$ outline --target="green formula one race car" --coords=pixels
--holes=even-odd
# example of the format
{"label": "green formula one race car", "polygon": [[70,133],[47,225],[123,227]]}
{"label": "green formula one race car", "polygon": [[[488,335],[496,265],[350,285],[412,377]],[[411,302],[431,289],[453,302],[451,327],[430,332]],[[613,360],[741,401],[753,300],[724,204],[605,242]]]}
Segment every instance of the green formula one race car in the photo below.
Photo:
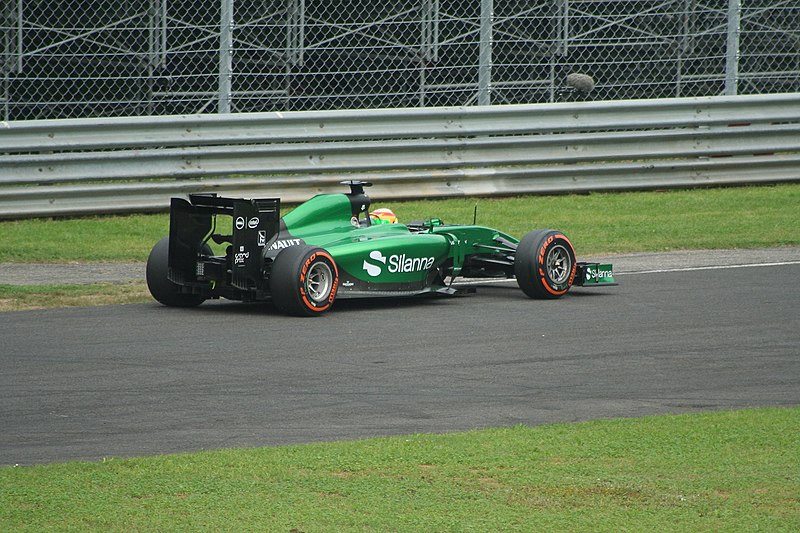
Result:
{"label": "green formula one race car", "polygon": [[364,190],[369,182],[349,181],[349,194],[323,194],[315,196],[280,218],[280,199],[233,199],[210,194],[192,194],[188,199],[172,198],[169,235],[155,245],[147,261],[146,280],[152,296],[166,306],[193,307],[208,299],[222,298],[245,301],[272,301],[278,310],[294,316],[315,316],[329,310],[337,298],[402,297],[432,293],[453,294],[456,278],[515,278],[522,291],[531,298],[552,299],[561,297],[573,286],[615,285],[611,264],[577,262],[573,246],[565,234],[551,229],[532,231],[519,240],[500,231],[476,225],[451,225],[437,219],[399,224],[389,210],[370,211],[370,200]]}

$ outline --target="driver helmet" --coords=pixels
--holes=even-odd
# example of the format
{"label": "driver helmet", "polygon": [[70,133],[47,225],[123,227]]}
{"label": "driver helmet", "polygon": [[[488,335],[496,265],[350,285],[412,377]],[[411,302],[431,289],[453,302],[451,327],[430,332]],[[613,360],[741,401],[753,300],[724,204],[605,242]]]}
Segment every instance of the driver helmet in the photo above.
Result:
{"label": "driver helmet", "polygon": [[399,222],[397,218],[393,211],[387,208],[379,208],[370,212],[369,216],[373,225],[380,224],[395,224]]}

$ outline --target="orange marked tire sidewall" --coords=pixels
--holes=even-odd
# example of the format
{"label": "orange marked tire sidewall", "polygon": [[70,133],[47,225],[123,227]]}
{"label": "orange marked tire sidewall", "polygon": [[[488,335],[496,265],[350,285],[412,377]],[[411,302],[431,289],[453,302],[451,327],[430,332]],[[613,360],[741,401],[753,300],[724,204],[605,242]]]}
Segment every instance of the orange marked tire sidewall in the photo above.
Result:
{"label": "orange marked tire sidewall", "polygon": [[[331,255],[324,251],[315,251],[304,261],[299,273],[299,285],[300,298],[304,306],[310,311],[320,313],[328,310],[332,305],[335,299],[338,288],[339,280],[339,276],[338,269]],[[307,274],[312,265],[318,261],[323,261],[330,267],[333,277],[330,291],[325,300],[318,302],[309,297],[306,292]]]}
{"label": "orange marked tire sidewall", "polygon": [[573,257],[575,257],[574,247],[567,237],[562,234],[552,234],[541,245],[536,255],[536,263],[535,268],[538,269],[538,277],[544,289],[549,293],[555,296],[560,296],[566,293],[573,284],[577,269],[577,264],[573,259],[570,274],[567,280],[561,283],[555,283],[546,273],[546,257],[552,245],[559,244],[568,248],[571,252]]}

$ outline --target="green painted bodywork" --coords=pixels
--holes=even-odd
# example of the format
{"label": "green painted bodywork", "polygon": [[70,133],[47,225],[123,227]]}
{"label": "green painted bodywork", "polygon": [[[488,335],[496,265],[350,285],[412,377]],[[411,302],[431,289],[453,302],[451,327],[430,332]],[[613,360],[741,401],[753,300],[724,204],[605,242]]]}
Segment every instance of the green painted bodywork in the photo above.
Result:
{"label": "green painted bodywork", "polygon": [[283,217],[283,227],[289,235],[279,235],[278,239],[296,238],[308,244],[324,248],[334,257],[343,279],[339,292],[339,297],[347,297],[348,289],[360,294],[363,290],[380,291],[381,285],[385,285],[387,290],[403,290],[419,292],[441,288],[442,284],[433,279],[437,269],[444,266],[454,275],[458,275],[467,257],[473,255],[500,256],[498,238],[516,244],[518,240],[494,229],[469,225],[445,225],[435,220],[413,227],[403,224],[366,225],[368,217],[354,219],[352,202],[346,194],[327,194],[317,196],[302,204]]}

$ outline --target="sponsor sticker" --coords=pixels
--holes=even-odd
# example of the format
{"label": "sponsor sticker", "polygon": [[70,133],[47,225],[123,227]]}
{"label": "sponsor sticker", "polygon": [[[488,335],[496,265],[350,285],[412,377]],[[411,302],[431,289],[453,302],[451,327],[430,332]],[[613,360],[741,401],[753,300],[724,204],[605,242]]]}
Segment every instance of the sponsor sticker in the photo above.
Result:
{"label": "sponsor sticker", "polygon": [[250,252],[244,250],[244,246],[240,246],[238,252],[234,253],[234,264],[238,266],[245,266],[246,262],[250,255]]}
{"label": "sponsor sticker", "polygon": [[407,273],[425,271],[433,267],[435,261],[435,257],[414,257],[403,254],[394,254],[387,257],[379,250],[375,250],[369,253],[369,260],[363,260],[363,268],[369,276],[376,277],[380,275],[384,269],[390,273]]}
{"label": "sponsor sticker", "polygon": [[606,280],[613,279],[613,271],[611,265],[590,265],[585,270],[585,281],[589,283],[597,283]]}
{"label": "sponsor sticker", "polygon": [[260,223],[260,219],[257,217],[253,217],[248,219],[240,216],[236,218],[235,222],[235,226],[237,230],[242,230],[246,226],[251,229],[256,229]]}
{"label": "sponsor sticker", "polygon": [[269,248],[269,250],[281,249],[302,244],[302,240],[297,238],[293,239],[286,239],[276,240]]}

